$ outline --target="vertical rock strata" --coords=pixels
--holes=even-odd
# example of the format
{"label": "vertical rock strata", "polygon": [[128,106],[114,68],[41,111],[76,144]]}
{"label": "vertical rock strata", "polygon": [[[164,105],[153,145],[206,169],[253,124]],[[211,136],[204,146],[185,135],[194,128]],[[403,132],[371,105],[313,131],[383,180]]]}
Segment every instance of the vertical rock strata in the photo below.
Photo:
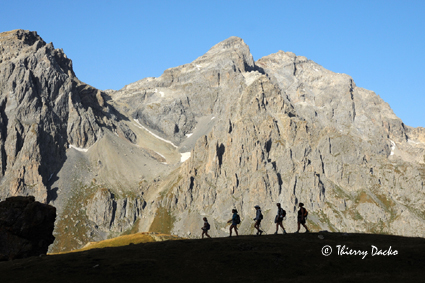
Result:
{"label": "vertical rock strata", "polygon": [[98,91],[78,81],[72,69],[72,63],[60,49],[55,49],[51,43],[47,44],[34,32],[17,30],[0,34],[0,120],[1,134],[0,138],[1,182],[0,196],[4,198],[11,195],[32,195],[42,202],[49,202],[49,181],[60,169],[65,159],[65,152],[67,147],[72,144],[78,147],[87,147],[95,143],[102,136],[102,131],[97,114],[103,113],[96,95]]}

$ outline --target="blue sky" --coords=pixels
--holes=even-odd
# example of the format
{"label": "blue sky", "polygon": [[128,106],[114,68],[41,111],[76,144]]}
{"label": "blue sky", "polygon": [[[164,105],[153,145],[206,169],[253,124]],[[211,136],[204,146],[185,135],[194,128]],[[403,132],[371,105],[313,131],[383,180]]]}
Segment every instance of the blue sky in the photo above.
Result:
{"label": "blue sky", "polygon": [[165,69],[188,63],[207,52],[213,45],[231,36],[241,37],[249,46],[255,60],[280,50],[293,52],[306,57],[332,71],[352,76],[357,86],[373,90],[386,101],[405,124],[415,127],[425,127],[425,28],[425,1],[420,0],[382,1],[367,0],[313,1],[201,1],[106,1],[35,1],[15,0],[2,2],[0,6],[0,32],[18,29],[36,31],[47,42],[53,42],[56,48],[62,48],[73,62],[74,70],[79,79],[99,89],[119,89],[128,84],[149,76],[159,77]]}

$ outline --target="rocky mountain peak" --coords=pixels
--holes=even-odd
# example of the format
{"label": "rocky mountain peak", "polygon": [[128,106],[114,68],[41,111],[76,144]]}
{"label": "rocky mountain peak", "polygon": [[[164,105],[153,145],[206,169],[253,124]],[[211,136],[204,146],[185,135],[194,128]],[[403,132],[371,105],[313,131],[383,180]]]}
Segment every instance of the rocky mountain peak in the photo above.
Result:
{"label": "rocky mountain peak", "polygon": [[210,49],[207,53],[208,54],[226,52],[232,51],[243,50],[249,49],[248,45],[241,38],[234,36],[232,36],[218,43],[212,47]]}
{"label": "rocky mountain peak", "polygon": [[4,61],[10,60],[19,56],[25,53],[33,53],[46,44],[38,35],[36,32],[32,32],[23,30],[14,30],[12,31],[0,33],[0,64]]}
{"label": "rocky mountain peak", "polygon": [[[241,91],[240,89],[259,74],[247,44],[240,37],[231,37],[213,46],[213,47],[203,55],[192,62],[184,65],[167,69],[159,78],[147,78],[126,86],[121,90],[112,94],[115,100],[127,104],[126,109],[132,117],[153,130],[163,137],[179,144],[185,140],[187,135],[194,131],[198,119],[211,115],[226,115],[231,104]],[[250,72],[255,72],[252,76],[245,77]],[[144,103],[139,103],[140,99],[141,93]]]}
{"label": "rocky mountain peak", "polygon": [[12,31],[0,33],[0,64],[5,61],[15,62],[22,66],[24,66],[29,69],[33,69],[37,66],[34,58],[42,56],[46,58],[45,63],[49,65],[44,68],[50,67],[54,68],[61,73],[74,77],[76,77],[72,69],[72,62],[65,54],[62,49],[55,49],[52,43],[47,44],[35,31],[31,31],[18,29]]}
{"label": "rocky mountain peak", "polygon": [[6,32],[0,33],[0,42],[2,42],[2,44],[7,41],[12,42],[19,43],[19,42],[24,45],[32,46],[35,42],[39,41],[45,43],[43,39],[38,35],[36,31],[31,31],[19,29],[15,30],[14,30]]}
{"label": "rocky mountain peak", "polygon": [[232,61],[238,68],[241,72],[252,70],[254,69],[255,64],[248,45],[240,38],[235,36],[233,36],[213,46],[207,53],[196,60],[196,61],[200,62],[205,61],[219,61],[227,59],[231,59]]}

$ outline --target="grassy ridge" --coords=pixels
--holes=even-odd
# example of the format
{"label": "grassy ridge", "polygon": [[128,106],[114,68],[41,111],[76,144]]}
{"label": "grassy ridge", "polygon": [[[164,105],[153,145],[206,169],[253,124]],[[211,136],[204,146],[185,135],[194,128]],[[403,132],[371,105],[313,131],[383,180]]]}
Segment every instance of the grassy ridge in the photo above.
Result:
{"label": "grassy ridge", "polygon": [[[121,236],[114,238],[101,241],[97,242],[91,242],[82,248],[71,251],[70,252],[79,252],[95,249],[100,249],[114,247],[120,247],[137,244],[153,242],[158,242],[172,240],[179,240],[184,239],[177,236],[170,235],[166,234],[141,232],[143,233],[139,233]],[[69,252],[62,252],[58,253],[53,253],[50,255],[59,254],[65,254]]]}

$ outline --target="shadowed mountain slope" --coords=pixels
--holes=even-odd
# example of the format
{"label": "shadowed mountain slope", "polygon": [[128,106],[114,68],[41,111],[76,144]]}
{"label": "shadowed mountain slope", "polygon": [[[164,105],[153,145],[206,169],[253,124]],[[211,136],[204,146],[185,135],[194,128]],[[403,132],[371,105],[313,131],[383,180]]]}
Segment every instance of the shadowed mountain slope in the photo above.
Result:
{"label": "shadowed mountain slope", "polygon": [[[382,235],[323,233],[324,239],[319,239],[316,233],[310,234],[294,234],[271,236],[248,236],[199,240],[184,240],[139,244],[122,247],[98,249],[81,252],[24,259],[7,262],[0,262],[0,271],[5,282],[24,282],[31,278],[31,282],[160,282],[403,282],[407,280],[421,281],[423,276],[425,241],[421,238],[410,238]],[[369,253],[362,259],[363,255],[338,255],[338,245],[345,246],[345,252],[354,251],[365,251]],[[393,255],[372,255],[372,244],[383,252],[391,249]],[[322,248],[326,245],[332,247],[333,253],[326,257],[322,255]]]}

